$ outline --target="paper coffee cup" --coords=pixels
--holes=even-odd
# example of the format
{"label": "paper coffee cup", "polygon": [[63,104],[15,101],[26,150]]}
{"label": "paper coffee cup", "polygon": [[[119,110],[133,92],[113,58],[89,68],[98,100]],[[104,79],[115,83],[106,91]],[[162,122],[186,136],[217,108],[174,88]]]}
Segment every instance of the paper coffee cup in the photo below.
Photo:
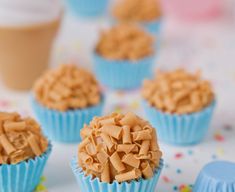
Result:
{"label": "paper coffee cup", "polygon": [[34,82],[41,74],[44,71],[48,68],[50,60],[51,52],[54,40],[60,25],[60,18],[51,22],[34,25],[30,26],[18,27],[4,27],[0,26],[0,75],[2,80],[7,87],[12,89],[19,90],[27,90],[31,88]]}

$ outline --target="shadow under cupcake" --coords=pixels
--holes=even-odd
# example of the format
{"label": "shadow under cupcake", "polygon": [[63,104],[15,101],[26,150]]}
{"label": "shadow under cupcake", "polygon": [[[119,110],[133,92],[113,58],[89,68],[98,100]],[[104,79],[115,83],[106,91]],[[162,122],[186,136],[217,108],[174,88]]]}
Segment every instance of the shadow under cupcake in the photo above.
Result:
{"label": "shadow under cupcake", "polygon": [[134,25],[121,24],[117,25],[106,31],[102,32],[99,40],[95,48],[93,56],[93,61],[95,73],[97,77],[101,84],[109,88],[114,89],[120,89],[124,90],[133,89],[139,88],[143,79],[151,77],[153,64],[154,64],[154,40],[152,36],[144,31],[140,28]]}
{"label": "shadow under cupcake", "polygon": [[200,73],[192,74],[188,73],[182,69],[178,69],[170,72],[162,72],[158,73],[155,79],[145,81],[143,85],[142,94],[144,99],[143,104],[147,118],[156,127],[160,140],[173,145],[187,145],[196,144],[203,140],[209,128],[216,103],[215,97],[211,85],[207,80],[201,80]]}
{"label": "shadow under cupcake", "polygon": [[35,189],[39,182],[43,172],[46,163],[48,159],[52,149],[51,145],[46,138],[42,135],[40,127],[34,119],[30,118],[21,118],[18,113],[8,113],[0,112],[1,125],[0,130],[0,192],[31,192]]}
{"label": "shadow under cupcake", "polygon": [[79,185],[81,191],[98,192],[134,192],[138,192],[143,191],[154,192],[163,166],[162,153],[159,148],[155,129],[146,121],[137,116],[132,113],[122,114],[114,113],[107,116],[94,118],[89,125],[84,127],[81,132],[82,140],[78,147],[78,157],[75,157],[71,162],[71,167]]}
{"label": "shadow under cupcake", "polygon": [[43,126],[43,130],[48,137],[55,141],[62,142],[80,142],[80,131],[84,124],[89,123],[93,117],[101,115],[104,105],[104,97],[101,93],[99,86],[94,77],[91,73],[81,68],[78,68],[74,65],[61,65],[58,69],[52,70],[46,73],[37,81],[34,87],[34,92],[31,99],[32,108],[38,120]]}

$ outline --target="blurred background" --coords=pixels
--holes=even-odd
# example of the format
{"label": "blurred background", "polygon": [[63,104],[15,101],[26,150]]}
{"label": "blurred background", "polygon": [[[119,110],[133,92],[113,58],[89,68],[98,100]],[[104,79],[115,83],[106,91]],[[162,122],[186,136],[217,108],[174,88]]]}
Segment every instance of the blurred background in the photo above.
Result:
{"label": "blurred background", "polygon": [[[162,26],[160,32],[154,36],[159,43],[159,47],[156,52],[155,69],[172,69],[176,67],[181,67],[191,70],[201,69],[203,76],[212,81],[215,88],[218,99],[218,106],[211,132],[208,136],[207,140],[198,146],[187,147],[183,148],[173,147],[161,144],[162,150],[168,152],[163,156],[166,161],[166,166],[159,183],[158,188],[158,192],[183,191],[185,192],[190,191],[190,187],[193,183],[198,172],[204,163],[217,159],[235,160],[234,152],[231,146],[234,146],[235,126],[234,116],[235,104],[235,64],[235,0],[161,0],[162,18]],[[100,15],[92,17],[76,16],[69,6],[67,2],[63,1],[65,7],[61,24],[53,49],[51,58],[50,67],[54,67],[66,63],[72,63],[83,66],[92,70],[92,54],[100,33],[101,29],[109,27],[112,23],[111,8],[116,3],[113,1],[109,1],[108,9]],[[50,192],[55,192],[76,191],[76,184],[68,165],[65,166],[63,162],[68,162],[75,151],[76,151],[77,145],[71,146],[56,144],[45,175],[47,178],[46,186]],[[0,109],[8,111],[16,110],[25,115],[31,114],[31,110],[28,102],[29,92],[24,92],[9,88],[1,80],[0,87]],[[107,91],[109,96],[106,106],[106,113],[113,111],[123,111],[132,110],[139,114],[143,114],[140,105],[140,98],[137,91],[122,92],[118,91]],[[60,169],[60,174],[55,172]],[[11,67],[11,71],[16,69]]]}
{"label": "blurred background", "polygon": [[[210,58],[215,56],[217,50],[209,51],[207,46],[213,46],[212,44],[218,44],[227,41],[226,43],[233,42],[232,36],[235,26],[235,0],[206,0],[215,7],[215,13],[210,14],[206,12],[206,1],[201,1],[171,0],[162,0],[163,18],[163,24],[161,32],[157,38],[162,43],[158,53],[158,66],[172,66],[172,61],[164,64],[166,57],[170,56],[174,60],[173,63],[187,63],[189,65],[190,61],[186,61],[189,57],[195,62],[202,63],[197,60],[206,55]],[[52,62],[55,64],[62,61],[78,60],[80,64],[90,65],[91,63],[88,53],[93,54],[87,50],[93,49],[99,34],[100,29],[109,26],[111,18],[110,14],[108,13],[102,17],[90,18],[87,19],[75,17],[71,17],[71,13],[66,12],[62,27],[57,43],[55,57],[56,61]],[[193,14],[193,16],[180,14],[183,8]],[[220,49],[226,50],[225,45],[219,44]],[[111,0],[110,7],[115,3]],[[205,13],[201,14],[203,8],[205,9]],[[188,9],[195,9],[194,13]],[[222,57],[222,50],[218,50]],[[209,52],[205,53],[205,47]],[[89,32],[89,38],[86,37]]]}

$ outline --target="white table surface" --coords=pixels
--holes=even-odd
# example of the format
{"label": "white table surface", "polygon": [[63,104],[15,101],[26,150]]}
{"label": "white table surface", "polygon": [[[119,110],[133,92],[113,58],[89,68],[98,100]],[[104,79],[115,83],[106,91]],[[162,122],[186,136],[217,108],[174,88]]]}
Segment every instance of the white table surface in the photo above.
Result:
{"label": "white table surface", "polygon": [[[193,24],[180,23],[175,21],[166,21],[162,33],[161,48],[157,53],[156,68],[166,69],[170,69],[181,66],[191,70],[202,69],[204,76],[212,81],[214,85],[217,97],[217,108],[213,120],[210,131],[204,141],[200,144],[196,146],[182,147],[174,147],[159,142],[164,155],[165,166],[157,187],[157,192],[189,191],[187,186],[193,184],[197,175],[204,164],[211,161],[220,159],[232,161],[235,161],[235,155],[234,151],[235,141],[235,120],[234,116],[235,112],[235,22],[232,14],[228,14],[217,21]],[[98,36],[98,32],[100,28],[107,26],[107,20],[103,18],[92,20],[82,20],[66,16],[54,53],[53,65],[69,62],[75,62],[86,67],[91,68],[91,51]],[[45,184],[49,192],[74,192],[79,190],[74,177],[69,166],[69,162],[74,154],[76,156],[77,149],[77,145],[53,143],[53,151],[46,168],[44,174],[47,180]],[[122,92],[112,92],[107,90],[108,99],[106,105],[105,113],[116,111],[125,111],[130,110],[142,115],[144,115],[140,105],[140,98],[138,90],[124,93]],[[8,111],[18,110],[25,115],[32,115],[29,104],[29,94],[16,92],[7,89],[2,85],[0,85],[0,109]],[[180,186],[186,186],[179,190]]]}

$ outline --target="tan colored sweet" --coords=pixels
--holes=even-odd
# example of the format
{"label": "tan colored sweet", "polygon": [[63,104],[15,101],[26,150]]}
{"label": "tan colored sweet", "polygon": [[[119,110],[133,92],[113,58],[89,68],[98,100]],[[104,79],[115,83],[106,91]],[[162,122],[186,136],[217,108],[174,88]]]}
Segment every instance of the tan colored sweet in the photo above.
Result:
{"label": "tan colored sweet", "polygon": [[153,175],[155,170],[159,167],[159,163],[162,155],[157,142],[157,137],[155,129],[146,121],[132,113],[122,114],[114,113],[110,115],[102,117],[96,117],[91,121],[89,125],[85,125],[81,132],[82,141],[79,145],[78,150],[78,165],[85,171],[86,175],[91,175],[94,177],[98,177],[101,181],[110,183],[115,180],[121,182],[130,181],[142,177],[146,179],[151,178]]}
{"label": "tan colored sweet", "polygon": [[99,41],[96,47],[96,52],[100,55],[108,59],[119,60],[136,60],[152,55],[154,51],[154,40],[152,36],[138,27],[134,25],[129,24],[119,24],[108,30],[101,33],[101,36]]}
{"label": "tan colored sweet", "polygon": [[212,87],[209,81],[203,80],[202,81],[200,72],[196,72],[195,74],[191,74],[182,69],[178,69],[170,72],[158,72],[155,79],[151,80],[145,80],[143,84],[142,95],[147,101],[151,106],[155,107],[160,110],[166,112],[180,114],[187,114],[197,112],[202,110],[206,107],[210,105],[214,100],[214,95]]}
{"label": "tan colored sweet", "polygon": [[39,125],[34,119],[30,118],[21,118],[18,113],[12,113],[0,112],[0,164],[16,164],[22,161],[34,158],[41,155],[46,151],[48,147],[48,143],[47,139],[43,136]]}
{"label": "tan colored sweet", "polygon": [[101,98],[101,94],[99,86],[96,80],[93,75],[89,72],[81,68],[79,68],[74,65],[61,65],[60,67],[54,70],[51,70],[46,73],[35,83],[34,87],[34,91],[37,101],[43,105],[51,109],[59,110],[60,111],[64,111],[72,109],[79,109],[88,107],[96,105],[100,102]]}
{"label": "tan colored sweet", "polygon": [[149,22],[153,21],[157,19],[162,16],[161,15],[160,2],[157,0],[120,0],[116,5],[113,10],[113,14],[115,18],[121,21],[130,21]]}

